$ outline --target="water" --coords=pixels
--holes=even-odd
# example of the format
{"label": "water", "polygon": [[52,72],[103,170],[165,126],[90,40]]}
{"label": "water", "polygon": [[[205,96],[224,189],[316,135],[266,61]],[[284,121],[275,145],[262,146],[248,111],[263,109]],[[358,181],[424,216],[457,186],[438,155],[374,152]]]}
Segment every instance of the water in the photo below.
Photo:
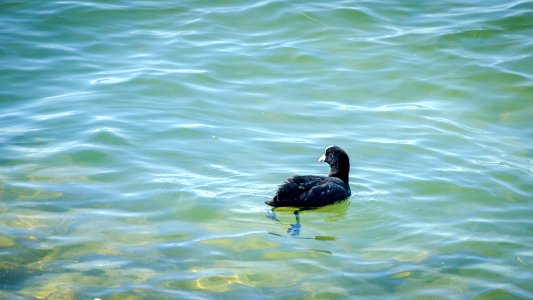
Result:
{"label": "water", "polygon": [[[0,299],[203,299],[207,298],[246,299],[328,299],[358,297],[367,299],[533,299],[532,145],[533,131],[533,2],[529,1],[425,1],[257,1],[28,1],[6,0],[0,7]],[[351,157],[351,200],[316,210],[300,212],[299,226],[291,209],[276,211],[277,222],[264,201],[272,198],[278,184],[292,174],[327,174],[327,166],[316,161],[329,144],[341,145]]]}

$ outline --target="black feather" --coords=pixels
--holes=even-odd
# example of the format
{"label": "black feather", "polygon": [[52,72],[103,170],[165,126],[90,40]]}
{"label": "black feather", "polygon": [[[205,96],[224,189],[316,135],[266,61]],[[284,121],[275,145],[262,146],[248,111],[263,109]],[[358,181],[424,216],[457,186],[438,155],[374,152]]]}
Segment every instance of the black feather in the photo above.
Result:
{"label": "black feather", "polygon": [[331,146],[326,149],[324,161],[330,165],[331,169],[328,177],[308,175],[304,176],[294,176],[289,178],[281,185],[280,185],[276,194],[271,201],[264,202],[272,207],[281,207],[285,206],[305,208],[319,207],[331,204],[347,198],[351,195],[351,191],[348,182],[349,169],[350,167],[348,155],[339,146]]}

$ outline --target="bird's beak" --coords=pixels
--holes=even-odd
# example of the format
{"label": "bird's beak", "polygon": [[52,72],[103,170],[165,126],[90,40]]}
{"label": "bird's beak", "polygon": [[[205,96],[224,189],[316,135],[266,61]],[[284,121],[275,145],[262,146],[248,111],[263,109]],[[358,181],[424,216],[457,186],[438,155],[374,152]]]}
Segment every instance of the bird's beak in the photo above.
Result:
{"label": "bird's beak", "polygon": [[325,154],[321,156],[318,161],[321,162],[325,162],[326,161],[326,157]]}

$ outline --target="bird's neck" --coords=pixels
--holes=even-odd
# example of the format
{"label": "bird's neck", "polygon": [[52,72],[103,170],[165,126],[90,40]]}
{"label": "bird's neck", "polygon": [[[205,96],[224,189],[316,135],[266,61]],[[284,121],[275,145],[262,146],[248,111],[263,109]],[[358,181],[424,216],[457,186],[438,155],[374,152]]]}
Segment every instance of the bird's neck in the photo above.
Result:
{"label": "bird's neck", "polygon": [[335,168],[331,168],[331,172],[327,175],[331,177],[336,177],[342,180],[344,183],[348,184],[349,180],[349,165],[346,169],[337,167]]}

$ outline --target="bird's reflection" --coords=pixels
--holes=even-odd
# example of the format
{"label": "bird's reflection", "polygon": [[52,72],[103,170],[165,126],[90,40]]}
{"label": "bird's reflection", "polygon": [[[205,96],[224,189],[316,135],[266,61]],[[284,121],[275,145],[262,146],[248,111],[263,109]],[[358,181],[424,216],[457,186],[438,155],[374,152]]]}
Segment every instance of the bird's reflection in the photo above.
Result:
{"label": "bird's reflection", "polygon": [[292,224],[289,225],[291,226],[287,229],[287,233],[291,235],[292,236],[299,236],[300,234],[301,225],[300,222],[299,211],[294,211],[295,219],[296,219],[296,223]]}
{"label": "bird's reflection", "polygon": [[[288,224],[291,226],[287,229],[287,233],[291,235],[292,236],[299,236],[301,228],[299,212],[301,212],[299,210],[295,210],[293,213],[295,217],[296,223],[292,224]],[[278,219],[275,209],[270,209],[272,210],[268,210],[266,215],[268,218],[280,223],[283,223]]]}
{"label": "bird's reflection", "polygon": [[[334,222],[343,219],[346,215],[349,204],[349,201],[343,201],[336,204],[320,208],[314,209],[283,208],[274,208],[266,211],[266,217],[281,224],[285,227],[287,223],[281,221],[278,217],[278,213],[286,216],[288,212],[292,212],[294,218],[294,222],[289,222],[286,233],[293,237],[300,237],[302,230],[302,225],[300,217],[301,213],[308,212],[318,213],[322,216],[326,214],[324,221]],[[334,240],[336,237],[324,236],[316,236],[311,239],[330,240]],[[279,234],[271,233],[277,235]]]}

